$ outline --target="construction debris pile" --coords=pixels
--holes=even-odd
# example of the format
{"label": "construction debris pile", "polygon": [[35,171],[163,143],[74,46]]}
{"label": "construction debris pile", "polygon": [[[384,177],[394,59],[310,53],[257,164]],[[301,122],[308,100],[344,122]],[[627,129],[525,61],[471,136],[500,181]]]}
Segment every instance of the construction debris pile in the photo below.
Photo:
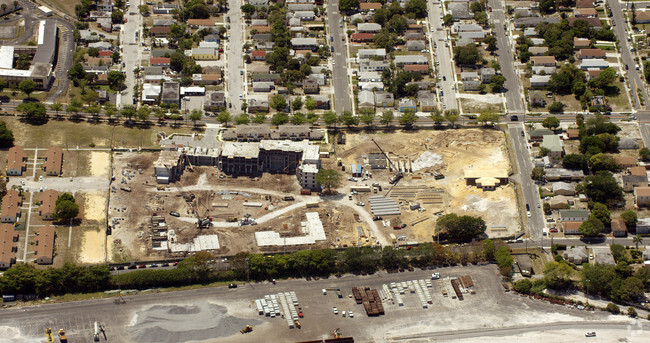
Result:
{"label": "construction debris pile", "polygon": [[352,290],[353,295],[357,304],[363,304],[365,310],[368,316],[376,316],[385,314],[381,299],[377,290],[369,287],[363,287],[361,288],[353,287]]}

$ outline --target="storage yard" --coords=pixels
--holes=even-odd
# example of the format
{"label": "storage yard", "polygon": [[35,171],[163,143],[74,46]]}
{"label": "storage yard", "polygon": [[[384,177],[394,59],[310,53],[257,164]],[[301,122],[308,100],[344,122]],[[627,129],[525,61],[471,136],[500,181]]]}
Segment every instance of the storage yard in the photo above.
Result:
{"label": "storage yard", "polygon": [[[488,228],[486,232],[490,237],[506,237],[520,230],[520,226],[514,184],[497,184],[493,191],[468,184],[465,179],[467,171],[487,177],[496,172],[511,173],[511,168],[505,142],[505,136],[501,131],[486,129],[459,129],[440,131],[396,132],[374,135],[373,140],[363,133],[346,133],[336,146],[336,159],[323,160],[324,167],[333,168],[345,173],[345,178],[356,178],[345,182],[345,192],[349,189],[352,202],[365,204],[371,210],[373,215],[382,219],[377,222],[386,235],[393,234],[399,243],[430,241],[435,234],[435,221],[438,216],[453,212],[484,217]],[[399,170],[403,176],[396,186],[388,182]],[[388,163],[384,153],[391,159]]]}

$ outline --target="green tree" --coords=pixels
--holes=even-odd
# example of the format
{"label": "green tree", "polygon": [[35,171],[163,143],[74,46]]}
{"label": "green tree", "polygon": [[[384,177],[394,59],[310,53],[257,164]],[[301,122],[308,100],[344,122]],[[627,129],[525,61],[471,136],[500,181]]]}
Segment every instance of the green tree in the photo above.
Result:
{"label": "green tree", "polygon": [[565,289],[570,287],[572,283],[571,279],[574,273],[574,271],[571,267],[565,260],[561,262],[549,262],[545,265],[544,270],[544,282],[549,288],[558,289]]}
{"label": "green tree", "polygon": [[436,125],[440,125],[445,119],[440,110],[435,110],[430,113],[430,117],[434,123]]}
{"label": "green tree", "polygon": [[31,79],[27,79],[20,82],[18,87],[21,92],[25,93],[28,97],[35,91],[37,87],[36,83],[32,80]]}
{"label": "green tree", "polygon": [[289,117],[286,113],[282,112],[277,112],[272,116],[271,120],[271,124],[277,126],[283,125],[289,122]]}
{"label": "green tree", "polygon": [[148,107],[144,106],[143,106],[139,108],[136,113],[136,118],[142,122],[146,122],[149,118],[151,111]]}
{"label": "green tree", "polygon": [[291,104],[291,107],[293,111],[297,111],[301,110],[303,106],[303,102],[301,97],[296,97]]}
{"label": "green tree", "polygon": [[562,166],[567,169],[574,170],[581,170],[586,173],[589,169],[589,161],[587,156],[579,154],[566,154],[562,160]]}
{"label": "green tree", "polygon": [[589,163],[591,167],[592,171],[596,172],[601,171],[607,171],[616,172],[621,171],[622,167],[613,156],[601,153],[594,155],[589,159]]}
{"label": "green tree", "polygon": [[353,10],[357,10],[359,7],[359,0],[342,0],[340,1],[339,2],[339,9],[341,12],[345,12]]}
{"label": "green tree", "polygon": [[277,111],[283,111],[287,108],[287,103],[285,97],[279,94],[277,94],[271,97],[271,99],[270,106]]}
{"label": "green tree", "polygon": [[323,120],[326,125],[326,126],[330,126],[335,125],[338,121],[338,117],[334,111],[326,111],[323,115]]}
{"label": "green tree", "polygon": [[112,23],[116,24],[117,23],[122,23],[124,19],[124,13],[120,10],[114,10],[111,15],[111,17]]}
{"label": "green tree", "polygon": [[549,116],[550,117],[546,117],[542,122],[542,126],[551,130],[555,130],[560,126],[560,122],[558,118],[557,117]]}
{"label": "green tree", "polygon": [[589,87],[596,89],[604,89],[608,93],[607,89],[611,88],[612,83],[616,81],[617,77],[617,73],[614,68],[608,67],[603,70],[595,77],[590,79],[588,83]]}
{"label": "green tree", "polygon": [[595,216],[592,213],[588,219],[588,220],[582,223],[579,228],[579,232],[584,236],[590,237],[599,236],[601,233],[604,227],[603,223]]}
{"label": "green tree", "polygon": [[266,114],[262,113],[258,113],[252,118],[253,123],[258,124],[263,124],[266,120]]}
{"label": "green tree", "polygon": [[559,113],[563,112],[565,106],[562,102],[554,101],[548,108],[549,112],[554,113]]}
{"label": "green tree", "polygon": [[346,110],[345,112],[344,110],[339,119],[339,120],[342,124],[348,126],[348,127],[355,126],[359,125],[359,118],[355,116],[353,116],[351,112]]}
{"label": "green tree", "polygon": [[68,75],[73,79],[77,79],[81,80],[85,78],[86,73],[81,63],[76,63],[72,65],[72,66],[68,71]]}
{"label": "green tree", "polygon": [[[235,117],[235,124],[238,125],[247,125],[250,123],[250,119],[249,116],[245,113],[241,113]],[[262,122],[263,124],[263,121]]]}
{"label": "green tree", "polygon": [[194,126],[196,126],[196,123],[200,120],[202,119],[203,115],[201,110],[197,109],[193,109],[190,114],[189,116],[189,120],[192,121]]}
{"label": "green tree", "polygon": [[305,108],[310,111],[312,111],[316,109],[317,103],[311,96],[307,96],[305,100]]}
{"label": "green tree", "polygon": [[513,284],[513,289],[518,292],[524,294],[530,294],[530,291],[532,287],[532,282],[528,279],[521,279]]}
{"label": "green tree", "polygon": [[494,255],[496,250],[496,248],[493,240],[489,239],[486,239],[482,241],[482,242],[484,254],[487,261],[493,261],[495,257]]}
{"label": "green tree", "polygon": [[545,176],[545,171],[543,168],[539,167],[534,167],[532,170],[531,174],[531,178],[536,181],[540,182],[544,180]]}
{"label": "green tree", "polygon": [[45,119],[47,115],[45,106],[41,103],[20,103],[16,108],[16,110],[22,112],[25,117],[30,121],[41,121]]}
{"label": "green tree", "polygon": [[643,237],[640,235],[638,234],[633,237],[633,244],[635,245],[635,249],[638,250],[638,246],[643,243]]}
{"label": "green tree", "polygon": [[503,86],[506,80],[504,76],[500,75],[495,75],[490,78],[490,85],[493,93],[495,93],[499,92],[503,90]]}
{"label": "green tree", "polygon": [[425,18],[427,14],[427,4],[425,0],[412,0],[408,1],[405,7],[405,12],[414,14],[416,18]]}
{"label": "green tree", "polygon": [[455,109],[451,109],[449,110],[445,110],[444,114],[445,118],[451,125],[453,127],[455,126],[455,122],[459,119],[460,115],[459,116],[459,111]]}
{"label": "green tree", "polygon": [[383,112],[380,118],[380,123],[385,126],[387,126],[391,125],[394,119],[394,115],[392,111],[388,110],[387,110]]}
{"label": "green tree", "polygon": [[14,137],[13,132],[9,129],[4,121],[0,121],[0,148],[9,148],[13,146],[14,141]]}
{"label": "green tree", "polygon": [[74,197],[69,193],[63,193],[56,200],[54,217],[58,220],[61,221],[71,220],[77,216],[79,212],[79,207],[76,203]]}
{"label": "green tree", "polygon": [[327,190],[327,192],[331,192],[331,189],[339,187],[341,180],[341,176],[336,170],[323,168],[319,170],[315,178],[316,183]]}
{"label": "green tree", "polygon": [[446,232],[450,239],[466,241],[471,239],[484,233],[486,229],[486,224],[482,218],[465,215],[459,216],[453,213],[444,215],[438,219],[436,223],[438,230]]}
{"label": "green tree", "polygon": [[474,42],[464,46],[454,46],[454,58],[457,64],[462,65],[475,65],[482,60],[481,59],[480,51]]}
{"label": "green tree", "polygon": [[608,225],[611,223],[611,215],[609,210],[606,205],[596,202],[598,203],[595,203],[592,209],[592,215],[599,219],[603,224]]}
{"label": "green tree", "polygon": [[501,274],[505,276],[512,276],[512,267],[514,260],[508,247],[504,245],[498,248],[495,253],[495,258],[499,267]]}
{"label": "green tree", "polygon": [[612,266],[597,264],[587,264],[583,266],[582,273],[582,284],[587,293],[607,296],[611,289],[611,282],[618,278]]}
{"label": "green tree", "polygon": [[59,115],[59,110],[60,112],[63,108],[62,104],[57,102],[55,102],[50,105],[50,110],[55,111],[57,118]]}
{"label": "green tree", "polygon": [[454,20],[453,15],[449,14],[447,14],[443,16],[443,24],[446,26],[451,26],[453,24]]}
{"label": "green tree", "polygon": [[232,120],[231,114],[227,111],[223,110],[225,111],[221,111],[217,116],[217,121],[226,126],[227,127],[229,122]]}
{"label": "green tree", "polygon": [[409,109],[406,109],[402,115],[400,116],[399,121],[400,125],[404,125],[405,127],[409,128],[416,122],[418,118],[413,110]]}
{"label": "green tree", "polygon": [[136,108],[132,105],[125,105],[120,111],[120,115],[126,118],[127,118],[127,122],[131,122],[132,119],[135,115],[136,117],[137,112]]}
{"label": "green tree", "polygon": [[639,155],[641,159],[645,162],[646,162],[650,161],[650,149],[646,148],[648,147],[644,147],[640,149],[639,150]]}
{"label": "green tree", "polygon": [[606,310],[611,313],[614,314],[619,314],[620,312],[620,307],[613,303],[608,303],[607,307],[606,305]]}
{"label": "green tree", "polygon": [[627,227],[632,227],[636,226],[637,220],[638,220],[636,212],[632,210],[628,210],[621,213],[621,217],[624,221]]}
{"label": "green tree", "polygon": [[623,191],[611,173],[607,171],[599,171],[594,175],[586,176],[584,186],[585,194],[596,202],[600,202],[605,204],[621,202],[623,198]]}
{"label": "green tree", "polygon": [[125,76],[123,72],[113,70],[108,73],[107,77],[108,83],[109,81],[109,86],[112,90],[119,91],[125,88],[124,87]]}
{"label": "green tree", "polygon": [[300,125],[305,123],[306,121],[306,119],[304,113],[300,112],[296,112],[291,116],[290,120],[291,124],[296,125]]}
{"label": "green tree", "polygon": [[361,116],[360,117],[361,122],[363,122],[366,126],[371,127],[372,127],[374,120],[376,115],[374,110],[372,109],[361,109],[360,112]]}

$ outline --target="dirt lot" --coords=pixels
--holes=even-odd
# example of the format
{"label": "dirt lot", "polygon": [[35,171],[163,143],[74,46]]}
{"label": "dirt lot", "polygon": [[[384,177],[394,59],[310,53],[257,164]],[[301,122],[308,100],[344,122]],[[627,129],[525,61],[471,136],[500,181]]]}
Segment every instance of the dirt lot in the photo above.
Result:
{"label": "dirt lot", "polygon": [[[399,223],[406,223],[408,227],[398,232],[409,240],[430,241],[434,233],[435,213],[459,213],[480,216],[486,220],[489,235],[495,237],[505,236],[519,230],[519,225],[515,190],[512,184],[499,187],[494,191],[485,191],[465,184],[464,173],[465,168],[500,168],[511,169],[505,148],[505,136],[501,131],[478,129],[462,129],[458,130],[379,133],[373,137],[394,162],[413,163],[420,157],[428,156],[419,170],[407,174],[391,192],[397,192],[409,188],[418,188],[420,192],[432,192],[437,194],[442,200],[428,204],[421,200],[424,210],[410,211],[408,202],[418,202],[417,198],[394,197],[400,204],[402,215],[398,217]],[[346,145],[337,145],[337,158],[341,158],[346,170],[345,178],[351,177],[348,167],[353,163],[367,164],[367,154],[380,151],[366,134],[346,134]],[[387,181],[391,173],[386,169],[374,169],[370,178],[359,182],[345,181],[344,188],[359,183],[367,184],[378,183],[384,188],[377,194],[385,194],[391,188]],[[361,201],[366,203],[366,209],[370,211],[367,200],[373,193],[360,193],[353,197],[353,202]],[[341,169],[335,159],[323,160],[326,167]],[[446,175],[443,180],[435,180],[433,176],[434,171]],[[386,235],[392,231],[393,222],[385,224]],[[493,228],[504,226],[508,229]]]}
{"label": "dirt lot", "polygon": [[[338,245],[348,245],[357,244],[357,236],[351,234],[352,225],[343,225],[344,229],[335,229],[337,224],[354,222],[353,214],[335,208],[335,204],[322,205],[318,208],[305,208],[306,202],[318,201],[318,197],[301,196],[297,194],[300,189],[294,175],[265,174],[259,178],[233,178],[225,176],[220,179],[218,169],[211,167],[193,167],[193,171],[186,169],[178,182],[160,187],[154,180],[153,162],[158,158],[158,153],[115,153],[114,164],[116,179],[112,190],[109,216],[116,224],[108,249],[113,260],[136,260],[157,259],[167,256],[166,252],[152,251],[151,246],[152,229],[151,216],[155,213],[165,217],[167,228],[174,229],[180,243],[188,242],[199,234],[218,234],[221,247],[218,253],[222,255],[234,254],[240,251],[272,251],[284,248],[257,248],[253,232],[273,230],[287,236],[299,234],[300,222],[305,220],[304,212],[319,211],[329,237],[340,237],[333,241]],[[247,213],[251,218],[265,221],[255,226],[240,226],[227,220],[231,218],[243,218]],[[195,211],[201,216],[212,217],[213,227],[200,231],[196,226]],[[128,192],[120,189],[123,179],[132,191]],[[334,213],[337,219],[326,222],[328,212]],[[285,195],[294,195],[295,201],[283,201]],[[329,247],[329,242],[317,243],[317,247]],[[178,217],[170,215],[171,211],[178,212]],[[189,204],[185,197],[194,198]],[[288,249],[308,248],[295,246]]]}

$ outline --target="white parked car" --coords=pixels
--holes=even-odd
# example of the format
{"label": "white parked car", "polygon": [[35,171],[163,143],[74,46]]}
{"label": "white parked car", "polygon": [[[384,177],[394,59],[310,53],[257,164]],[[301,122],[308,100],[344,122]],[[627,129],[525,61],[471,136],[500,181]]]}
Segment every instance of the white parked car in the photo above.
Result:
{"label": "white parked car", "polygon": [[351,319],[352,317],[353,319],[354,315],[352,311],[349,311],[348,314]]}
{"label": "white parked car", "polygon": [[338,314],[338,310],[337,307],[333,307],[333,312],[336,316]]}
{"label": "white parked car", "polygon": [[437,272],[434,273],[433,274],[432,272],[431,277],[433,280],[440,279],[440,274]]}

